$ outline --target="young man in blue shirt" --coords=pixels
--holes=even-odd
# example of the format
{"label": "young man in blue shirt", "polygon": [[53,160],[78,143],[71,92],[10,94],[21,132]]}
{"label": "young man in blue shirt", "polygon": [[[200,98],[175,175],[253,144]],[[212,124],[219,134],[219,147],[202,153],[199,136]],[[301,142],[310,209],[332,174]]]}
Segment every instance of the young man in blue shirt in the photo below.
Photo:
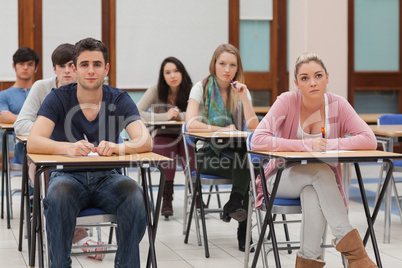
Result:
{"label": "young man in blue shirt", "polygon": [[[12,66],[16,73],[16,82],[9,88],[3,91],[0,91],[0,123],[12,124],[15,122],[20,111],[33,83],[32,78],[37,69],[40,58],[38,54],[33,50],[27,47],[21,47],[13,54],[13,62]],[[15,162],[21,164],[22,164],[23,152],[23,147],[21,143],[17,143],[15,147]]]}
{"label": "young man in blue shirt", "polygon": [[[91,38],[87,38],[75,43],[75,55],[73,70],[77,75],[77,83],[68,84],[50,92],[38,112],[38,117],[32,128],[28,140],[27,147],[29,153],[58,154],[76,156],[87,156],[91,151],[103,156],[109,156],[113,154],[121,154],[147,152],[152,151],[152,140],[147,129],[141,120],[136,106],[128,94],[118,89],[102,84],[109,71],[108,50],[102,42]],[[59,170],[52,172],[49,181],[48,193],[44,201],[44,208],[50,253],[51,267],[71,267],[71,261],[70,254],[76,219],[78,212],[95,203],[98,208],[117,215],[118,228],[116,233],[118,248],[115,259],[115,267],[140,267],[139,243],[144,234],[146,226],[146,213],[142,189],[137,182],[114,169],[95,169],[91,170]],[[120,133],[124,128],[132,140],[119,144]]]}

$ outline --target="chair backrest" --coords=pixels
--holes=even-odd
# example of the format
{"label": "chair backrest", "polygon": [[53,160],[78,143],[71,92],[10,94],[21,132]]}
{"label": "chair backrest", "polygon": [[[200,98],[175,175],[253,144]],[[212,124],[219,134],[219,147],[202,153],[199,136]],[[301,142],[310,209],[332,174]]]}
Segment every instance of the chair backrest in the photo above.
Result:
{"label": "chair backrest", "polygon": [[[262,158],[262,156],[253,154],[248,154],[251,158],[251,163],[256,164],[258,164]],[[250,133],[246,141],[247,149],[248,150],[250,151],[251,149],[251,140],[253,136],[254,132]]]}
{"label": "chair backrest", "polygon": [[185,143],[185,145],[190,146],[194,146],[195,138],[189,136],[184,134],[184,133],[188,132],[187,128],[186,127],[186,123],[183,123],[182,127],[182,131],[183,139]]}
{"label": "chair backrest", "polygon": [[402,114],[383,114],[385,115],[381,115],[378,119],[378,125],[398,125],[402,124]]}

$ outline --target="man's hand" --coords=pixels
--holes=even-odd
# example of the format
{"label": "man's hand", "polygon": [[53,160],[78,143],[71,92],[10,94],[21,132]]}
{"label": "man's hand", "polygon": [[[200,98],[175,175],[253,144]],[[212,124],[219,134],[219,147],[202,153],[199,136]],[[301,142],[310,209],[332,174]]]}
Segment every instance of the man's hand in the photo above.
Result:
{"label": "man's hand", "polygon": [[110,156],[113,154],[118,154],[118,144],[111,142],[105,141],[101,141],[98,146],[98,147],[95,148],[95,151],[101,156]]}
{"label": "man's hand", "polygon": [[4,110],[0,112],[1,115],[13,115],[13,113],[7,110]]}
{"label": "man's hand", "polygon": [[74,143],[71,143],[71,145],[68,149],[68,150],[67,154],[71,156],[86,156],[92,151],[94,151],[94,145],[84,140],[81,140]]}

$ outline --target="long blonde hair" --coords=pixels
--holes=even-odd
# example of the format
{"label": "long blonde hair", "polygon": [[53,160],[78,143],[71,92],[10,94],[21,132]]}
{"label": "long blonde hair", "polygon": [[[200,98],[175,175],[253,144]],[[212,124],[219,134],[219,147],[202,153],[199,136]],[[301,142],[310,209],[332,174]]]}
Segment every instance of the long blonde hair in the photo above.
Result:
{"label": "long blonde hair", "polygon": [[[240,83],[244,83],[244,76],[242,64],[239,50],[237,48],[230,44],[222,44],[217,47],[213,54],[209,67],[210,75],[214,77],[216,77],[216,62],[218,58],[223,52],[227,52],[232,54],[236,56],[237,62],[237,70],[236,74],[232,79],[235,81],[239,81]],[[231,88],[229,94],[229,101],[230,109],[232,112],[232,114],[234,114],[237,108],[239,102],[239,98],[238,95],[231,86]],[[204,101],[205,99],[205,93],[204,95]]]}
{"label": "long blonde hair", "polygon": [[309,62],[313,61],[321,65],[327,75],[327,70],[321,58],[317,53],[311,52],[305,52],[297,58],[295,66],[294,74],[296,81],[297,79],[297,75],[299,71],[301,65],[305,63],[309,63]]}

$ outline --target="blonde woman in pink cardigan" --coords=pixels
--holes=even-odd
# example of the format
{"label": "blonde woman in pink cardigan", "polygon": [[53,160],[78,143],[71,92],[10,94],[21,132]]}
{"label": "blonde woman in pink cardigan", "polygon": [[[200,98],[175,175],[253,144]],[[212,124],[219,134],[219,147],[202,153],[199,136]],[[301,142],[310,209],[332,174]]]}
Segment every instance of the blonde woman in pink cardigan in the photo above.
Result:
{"label": "blonde woman in pink cardigan", "polygon": [[[281,94],[272,106],[268,113],[260,123],[254,133],[251,146],[255,150],[282,151],[313,151],[375,149],[377,145],[376,139],[373,133],[366,123],[359,117],[348,101],[337,95],[327,92],[327,85],[330,77],[321,58],[316,53],[304,53],[297,59],[295,69],[295,84],[298,90]],[[276,197],[289,198],[300,198],[302,207],[301,244],[296,260],[296,268],[306,267],[310,268],[324,267],[325,263],[321,255],[322,251],[320,245],[325,226],[328,224],[335,238],[332,243],[348,260],[348,268],[368,268],[377,267],[368,257],[358,232],[350,225],[347,212],[340,164],[311,164],[309,165],[300,165],[287,168],[283,171]],[[269,191],[272,190],[278,164],[278,160],[271,160],[265,170]],[[261,207],[263,197],[260,176],[257,180],[258,193],[256,206]],[[321,128],[325,128],[325,139],[322,134]]]}

